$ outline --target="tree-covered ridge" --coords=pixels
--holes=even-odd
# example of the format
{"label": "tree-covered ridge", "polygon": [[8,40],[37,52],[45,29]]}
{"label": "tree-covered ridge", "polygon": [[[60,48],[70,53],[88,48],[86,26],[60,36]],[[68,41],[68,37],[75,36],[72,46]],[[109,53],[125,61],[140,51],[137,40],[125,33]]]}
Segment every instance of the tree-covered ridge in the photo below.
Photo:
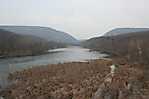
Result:
{"label": "tree-covered ridge", "polygon": [[103,52],[107,52],[114,55],[121,56],[122,56],[129,60],[138,61],[136,62],[141,61],[145,62],[144,61],[148,62],[149,56],[149,43],[148,45],[149,39],[148,40],[149,35],[149,31],[145,31],[143,32],[129,33],[121,35],[111,36],[106,36],[94,38],[88,40],[83,43],[83,46],[88,47],[95,50],[98,50]]}
{"label": "tree-covered ridge", "polygon": [[0,30],[1,29],[12,32],[16,34],[23,35],[29,35],[38,37],[46,40],[50,42],[64,43],[67,44],[79,44],[79,41],[69,34],[61,31],[59,31],[55,29],[47,27],[35,26],[17,26],[13,25],[11,26],[7,25],[9,26],[0,26]]}
{"label": "tree-covered ridge", "polygon": [[22,35],[16,34],[12,32],[6,31],[2,29],[0,29],[0,56],[4,57],[17,56],[18,56],[35,55],[47,52],[49,49],[58,47],[62,47],[63,45],[57,43],[51,42],[49,42],[45,40],[35,36],[26,35]]}

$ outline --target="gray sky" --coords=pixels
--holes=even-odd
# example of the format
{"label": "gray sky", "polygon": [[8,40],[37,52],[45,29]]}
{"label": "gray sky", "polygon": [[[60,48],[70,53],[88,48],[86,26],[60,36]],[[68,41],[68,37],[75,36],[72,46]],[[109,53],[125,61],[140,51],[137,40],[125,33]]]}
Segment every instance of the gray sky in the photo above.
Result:
{"label": "gray sky", "polygon": [[31,25],[46,26],[54,28],[58,30],[64,31],[74,36],[79,39],[86,39],[91,37],[98,36],[114,28],[121,27],[149,27],[149,0],[0,0],[0,24],[5,25]]}

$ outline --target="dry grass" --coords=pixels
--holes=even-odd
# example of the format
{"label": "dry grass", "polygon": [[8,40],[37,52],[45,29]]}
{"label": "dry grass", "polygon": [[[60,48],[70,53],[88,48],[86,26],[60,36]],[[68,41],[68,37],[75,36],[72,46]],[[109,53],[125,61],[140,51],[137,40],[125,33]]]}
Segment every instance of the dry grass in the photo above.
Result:
{"label": "dry grass", "polygon": [[[6,89],[2,94],[7,97],[5,98],[8,99],[90,99],[92,98],[99,87],[103,82],[104,77],[109,73],[110,69],[109,67],[113,62],[116,63],[116,61],[102,60],[94,60],[96,61],[85,62],[87,63],[78,62],[61,64],[44,66],[37,67],[21,71],[22,72],[16,72],[10,75],[9,79],[13,81],[13,84]],[[112,87],[116,88],[120,88],[123,87],[125,81],[126,82],[139,80],[137,81],[141,82],[143,78],[143,75],[142,70],[136,68],[123,62],[119,61],[121,67],[120,67],[119,71],[117,71],[114,83],[111,84],[111,89]],[[148,89],[143,89],[146,90],[146,94],[148,95]]]}

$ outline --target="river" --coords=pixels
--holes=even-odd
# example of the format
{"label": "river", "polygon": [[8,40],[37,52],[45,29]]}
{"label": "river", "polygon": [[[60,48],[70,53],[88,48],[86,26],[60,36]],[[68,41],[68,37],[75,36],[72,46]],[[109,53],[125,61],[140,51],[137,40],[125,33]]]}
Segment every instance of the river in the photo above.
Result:
{"label": "river", "polygon": [[106,57],[108,55],[99,52],[93,51],[91,51],[88,49],[76,46],[71,46],[66,48],[62,48],[51,50],[50,49],[48,54],[47,54],[36,56],[32,56],[20,57],[0,59],[0,85],[6,86],[8,84],[7,80],[6,80],[9,73],[14,72],[18,70],[20,70],[33,67],[34,66],[45,65],[49,64],[53,64],[69,62],[83,62],[89,60],[98,59]]}

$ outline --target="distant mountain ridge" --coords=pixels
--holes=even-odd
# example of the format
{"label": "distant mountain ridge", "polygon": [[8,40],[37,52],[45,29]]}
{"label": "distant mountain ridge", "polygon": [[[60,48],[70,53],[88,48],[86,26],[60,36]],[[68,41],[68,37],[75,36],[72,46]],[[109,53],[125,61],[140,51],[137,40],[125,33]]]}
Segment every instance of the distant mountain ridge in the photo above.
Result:
{"label": "distant mountain ridge", "polygon": [[58,31],[54,29],[46,27],[34,26],[0,26],[0,30],[1,29],[12,32],[17,34],[21,34],[22,36],[22,34],[35,36],[39,37],[51,42],[63,43],[70,44],[78,44],[79,42],[79,41],[75,39],[75,38],[68,34],[64,32]]}
{"label": "distant mountain ridge", "polygon": [[131,33],[144,32],[149,31],[149,28],[117,28],[115,29],[114,29],[104,34],[106,35],[103,36],[114,36],[126,34]]}

